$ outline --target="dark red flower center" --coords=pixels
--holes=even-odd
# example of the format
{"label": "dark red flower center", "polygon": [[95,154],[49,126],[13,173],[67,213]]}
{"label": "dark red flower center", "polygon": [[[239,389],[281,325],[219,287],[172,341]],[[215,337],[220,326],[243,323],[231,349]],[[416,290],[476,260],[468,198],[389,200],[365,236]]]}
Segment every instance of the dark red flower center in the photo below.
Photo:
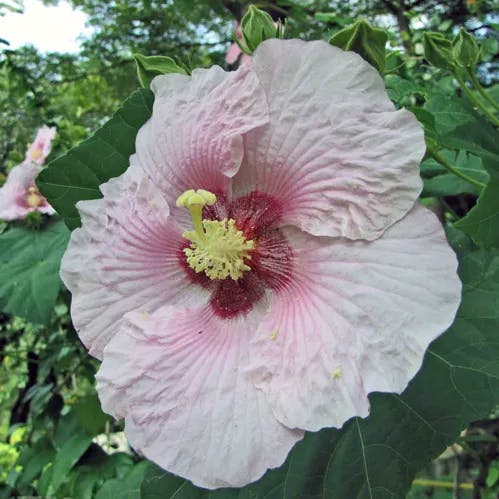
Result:
{"label": "dark red flower center", "polygon": [[203,219],[214,220],[233,219],[238,230],[242,232],[247,240],[253,240],[256,246],[250,251],[251,259],[247,262],[252,270],[246,271],[237,281],[231,278],[210,280],[203,272],[197,273],[187,263],[184,251],[191,244],[186,240],[178,253],[181,264],[193,282],[211,290],[210,303],[216,315],[222,318],[230,318],[249,312],[255,304],[263,298],[266,287],[276,291],[287,285],[291,277],[293,258],[292,252],[284,235],[279,229],[282,213],[280,203],[269,195],[255,191],[231,201],[221,194],[217,194],[216,204],[203,207]]}

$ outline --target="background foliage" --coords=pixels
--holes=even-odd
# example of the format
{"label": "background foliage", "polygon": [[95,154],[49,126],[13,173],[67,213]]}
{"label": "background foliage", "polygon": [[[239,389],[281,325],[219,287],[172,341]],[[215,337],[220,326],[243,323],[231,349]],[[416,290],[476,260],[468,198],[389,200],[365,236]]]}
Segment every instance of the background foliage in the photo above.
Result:
{"label": "background foliage", "polygon": [[[295,497],[370,498],[427,497],[496,498],[499,491],[498,415],[499,389],[499,144],[497,132],[498,70],[497,4],[486,0],[357,0],[270,1],[259,4],[275,18],[286,20],[286,36],[325,40],[357,51],[382,70],[390,96],[396,105],[410,108],[425,127],[428,153],[420,168],[425,183],[421,201],[437,212],[447,227],[449,239],[458,255],[464,296],[454,325],[429,347],[423,368],[402,395],[372,394],[370,418],[350,420],[341,430],[327,429],[309,435],[293,450],[285,464],[244,489],[207,492],[161,470],[129,449],[121,432],[122,426],[101,412],[92,379],[97,366],[79,342],[68,315],[70,298],[58,279],[59,262],[71,229],[79,224],[75,201],[101,196],[97,185],[126,169],[128,156],[133,150],[133,135],[150,114],[151,93],[139,88],[133,54],[170,56],[183,68],[225,65],[224,56],[231,42],[236,20],[241,19],[247,4],[241,0],[177,0],[173,2],[142,0],[72,0],[72,5],[85,11],[94,30],[77,55],[39,53],[33,46],[13,50],[1,39],[0,63],[0,177],[21,160],[37,126],[45,124],[59,128],[52,159],[80,145],[55,161],[39,176],[38,185],[60,214],[36,229],[23,222],[0,226],[0,497],[41,495],[58,497],[97,498]],[[462,27],[474,34],[481,48],[477,66],[449,68],[429,52],[428,32],[435,32],[450,43]],[[386,36],[367,31],[354,41],[350,25],[360,17],[385,31]],[[446,451],[433,465],[428,463]]]}

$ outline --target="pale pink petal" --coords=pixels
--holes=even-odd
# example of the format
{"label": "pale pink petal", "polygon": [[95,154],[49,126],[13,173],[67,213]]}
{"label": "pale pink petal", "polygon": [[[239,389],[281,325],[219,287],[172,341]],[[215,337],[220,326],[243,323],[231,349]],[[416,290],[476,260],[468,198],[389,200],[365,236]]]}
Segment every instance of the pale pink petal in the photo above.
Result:
{"label": "pale pink petal", "polygon": [[229,49],[226,54],[225,59],[226,63],[231,65],[236,63],[238,59],[242,52],[237,43],[233,43],[229,48]]}
{"label": "pale pink petal", "polygon": [[30,213],[34,211],[38,211],[42,213],[53,214],[54,210],[47,202],[44,197],[39,194],[40,203],[38,207],[29,206],[27,199],[30,187],[35,187],[35,180],[41,169],[40,165],[34,162],[25,162],[11,169],[4,184],[0,189],[0,220],[10,221],[15,220],[22,220]]}
{"label": "pale pink petal", "polygon": [[102,185],[103,199],[79,202],[78,206],[82,219],[83,227],[73,231],[68,248],[62,260],[61,277],[72,294],[71,315],[75,326],[83,342],[94,356],[100,358],[104,347],[119,328],[124,314],[138,308],[150,312],[163,305],[180,301],[185,305],[190,300],[195,303],[206,295],[202,287],[191,284],[179,262],[179,252],[183,242],[179,226],[169,215],[169,208],[162,194],[148,177],[138,167],[130,167],[125,174]]}
{"label": "pale pink petal", "polygon": [[294,283],[285,292],[277,295],[269,313],[260,326],[253,342],[251,360],[253,377],[257,386],[265,392],[276,416],[286,426],[314,430],[328,426],[339,427],[352,416],[367,416],[369,408],[367,394],[376,391],[401,393],[419,368],[428,345],[452,324],[460,299],[460,282],[456,273],[457,261],[445,238],[442,227],[433,213],[418,205],[407,216],[387,230],[381,238],[372,242],[309,236],[295,228],[284,229],[296,257],[293,265]]}
{"label": "pale pink petal", "polygon": [[243,67],[249,68],[251,66],[252,62],[252,56],[248,55],[243,53],[241,57],[240,64]]}
{"label": "pale pink petal", "polygon": [[[243,156],[242,134],[267,122],[268,118],[265,96],[256,76],[244,69],[228,73],[216,66],[209,69],[195,69],[191,76],[172,74],[155,77],[152,84],[155,97],[152,117],[139,131],[136,142],[136,152],[130,163],[140,165],[160,188],[174,213],[178,211],[175,207],[175,200],[184,190],[201,188],[215,192],[229,192],[231,178],[238,170]],[[182,209],[182,215],[187,211]]]}
{"label": "pale pink petal", "polygon": [[343,51],[324,42],[305,42],[298,40],[267,40],[258,47],[254,54],[251,68],[257,75],[265,90],[271,119],[267,125],[249,132],[244,139],[244,162],[233,182],[234,193],[242,194],[256,189],[271,194],[283,202],[285,222],[296,225],[312,234],[372,240],[380,236],[385,229],[405,215],[417,199],[422,187],[418,166],[425,150],[423,131],[414,116],[406,110],[396,111],[386,93],[383,82],[377,71],[355,53]]}
{"label": "pale pink petal", "polygon": [[243,318],[226,320],[215,317],[209,306],[186,308],[166,306],[151,316],[138,312],[128,315],[119,332],[105,348],[103,362],[97,376],[97,387],[104,411],[125,420],[125,432],[133,448],[165,469],[188,479],[198,486],[209,488],[242,486],[257,479],[268,469],[281,465],[294,443],[302,438],[303,432],[286,428],[275,419],[263,393],[255,388],[245,372],[250,339],[256,327],[257,314],[251,314]]}
{"label": "pale pink petal", "polygon": [[51,127],[43,126],[38,130],[34,141],[29,147],[27,151],[25,161],[31,161],[35,162],[39,164],[43,164],[51,149],[51,144],[56,135],[56,127]]}

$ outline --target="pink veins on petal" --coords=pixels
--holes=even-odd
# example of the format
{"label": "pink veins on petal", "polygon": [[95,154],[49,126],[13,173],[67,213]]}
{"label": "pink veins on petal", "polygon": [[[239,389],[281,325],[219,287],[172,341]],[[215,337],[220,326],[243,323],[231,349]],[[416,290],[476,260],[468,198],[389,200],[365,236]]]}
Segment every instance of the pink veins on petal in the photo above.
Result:
{"label": "pink veins on petal", "polygon": [[270,468],[280,466],[303,432],[342,426],[349,418],[369,415],[369,392],[401,392],[420,367],[428,345],[451,325],[461,297],[456,260],[437,217],[417,203],[422,184],[418,169],[425,150],[423,131],[414,116],[405,109],[396,110],[377,71],[358,56],[321,42],[266,40],[254,52],[251,65],[228,73],[217,67],[193,70],[192,75],[164,75],[153,79],[154,104],[151,118],[139,131],[128,171],[100,186],[104,198],[77,203],[83,226],[74,231],[61,265],[61,277],[72,294],[71,316],[79,335],[91,354],[103,361],[97,375],[97,387],[104,411],[125,421],[125,432],[133,448],[165,469],[206,488],[239,487],[258,479]]}

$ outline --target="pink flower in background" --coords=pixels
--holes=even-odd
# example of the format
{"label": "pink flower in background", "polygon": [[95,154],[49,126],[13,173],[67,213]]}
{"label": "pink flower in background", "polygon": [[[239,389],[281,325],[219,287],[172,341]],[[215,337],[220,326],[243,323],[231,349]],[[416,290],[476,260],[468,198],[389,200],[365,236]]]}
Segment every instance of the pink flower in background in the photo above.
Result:
{"label": "pink flower in background", "polygon": [[38,130],[34,141],[29,147],[27,151],[25,161],[32,161],[42,165],[50,152],[51,148],[51,141],[55,138],[56,132],[56,128],[52,127],[43,126]]}
{"label": "pink flower in background", "polygon": [[49,128],[45,126],[38,130],[35,140],[30,146],[27,151],[25,161],[11,169],[4,184],[0,189],[0,220],[10,221],[23,219],[31,212],[36,211],[46,214],[53,214],[55,211],[48,203],[46,199],[40,194],[35,184],[35,180],[42,168],[41,166],[50,152],[51,142],[55,136],[55,128]]}
{"label": "pink flower in background", "polygon": [[[240,64],[243,65],[251,65],[251,56],[243,53],[238,44],[235,42],[232,43],[227,52],[225,58],[226,63],[230,65],[236,64],[241,57]],[[243,37],[241,27],[239,23],[237,23],[236,28],[236,38],[241,41]]]}
{"label": "pink flower in background", "polygon": [[155,100],[151,119],[140,129],[127,172],[101,186],[103,199],[78,202],[83,226],[73,232],[60,272],[72,295],[72,319],[89,352],[103,361],[97,376],[97,387],[104,411],[125,420],[125,432],[133,448],[161,466],[206,488],[241,486],[259,478],[267,469],[279,466],[305,430],[342,426],[350,417],[369,415],[368,394],[374,391],[401,392],[420,367],[427,346],[452,323],[461,295],[456,260],[437,217],[416,202],[422,186],[418,166],[425,149],[422,129],[410,112],[393,107],[378,72],[356,55],[320,42],[268,40],[256,49],[250,66],[228,73],[218,67],[194,70],[191,76],[169,74],[153,80]]}

